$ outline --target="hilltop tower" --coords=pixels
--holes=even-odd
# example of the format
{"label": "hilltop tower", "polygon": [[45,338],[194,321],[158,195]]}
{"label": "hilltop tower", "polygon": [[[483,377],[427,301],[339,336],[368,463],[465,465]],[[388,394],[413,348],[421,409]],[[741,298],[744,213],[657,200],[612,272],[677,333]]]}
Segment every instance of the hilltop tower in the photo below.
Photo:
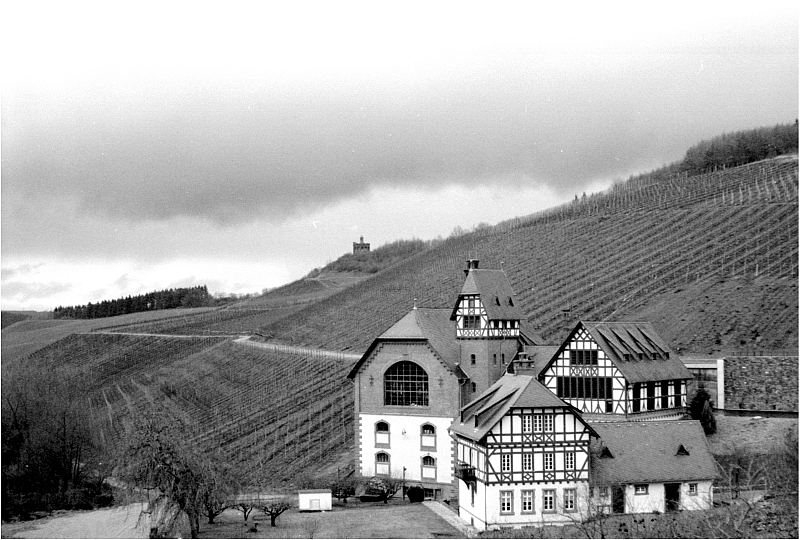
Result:
{"label": "hilltop tower", "polygon": [[353,254],[368,253],[370,252],[370,243],[365,243],[362,235],[359,242],[353,242]]}

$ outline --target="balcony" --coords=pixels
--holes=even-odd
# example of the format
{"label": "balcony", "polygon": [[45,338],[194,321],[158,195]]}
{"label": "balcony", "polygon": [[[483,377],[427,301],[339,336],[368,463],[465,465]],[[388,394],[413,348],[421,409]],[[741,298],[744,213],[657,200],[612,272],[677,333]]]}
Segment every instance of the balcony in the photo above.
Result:
{"label": "balcony", "polygon": [[463,481],[468,484],[476,482],[477,478],[476,477],[475,467],[469,465],[463,462],[459,462],[455,469],[455,476]]}

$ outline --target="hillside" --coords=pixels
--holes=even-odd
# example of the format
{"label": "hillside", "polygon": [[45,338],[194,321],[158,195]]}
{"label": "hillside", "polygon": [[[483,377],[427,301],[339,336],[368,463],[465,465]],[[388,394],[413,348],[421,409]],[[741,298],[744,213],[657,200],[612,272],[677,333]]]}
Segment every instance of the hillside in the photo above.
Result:
{"label": "hillside", "polygon": [[[230,335],[257,334],[270,341],[358,353],[413,306],[450,307],[463,282],[465,259],[477,257],[482,268],[504,268],[533,327],[548,340],[558,342],[579,319],[646,320],[678,351],[704,353],[798,354],[798,162],[796,154],[695,176],[638,177],[601,194],[444,241],[368,277],[357,276],[347,287],[325,287],[324,274],[271,291],[257,302],[215,310],[185,311],[160,320],[117,317],[102,320],[105,331],[190,335],[198,337],[116,336],[93,333],[101,326],[67,327],[59,321],[22,321],[3,329],[3,367],[25,364],[91,366],[87,397],[107,443],[113,443],[129,416],[155,402],[163,403],[193,429],[197,442],[227,450],[237,462],[246,463],[276,483],[287,482],[296,472],[348,464],[353,433],[352,390],[345,376],[353,360],[251,349],[232,341]],[[29,324],[47,324],[42,339]],[[23,363],[13,361],[33,352]]]}

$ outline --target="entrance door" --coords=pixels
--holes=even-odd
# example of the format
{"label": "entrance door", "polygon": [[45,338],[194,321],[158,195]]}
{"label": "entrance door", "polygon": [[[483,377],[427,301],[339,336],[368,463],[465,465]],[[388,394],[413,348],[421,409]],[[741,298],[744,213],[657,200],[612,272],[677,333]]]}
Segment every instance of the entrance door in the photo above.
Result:
{"label": "entrance door", "polygon": [[625,494],[623,486],[612,486],[612,509],[613,513],[621,514],[625,512]]}
{"label": "entrance door", "polygon": [[677,512],[680,508],[680,493],[681,483],[669,483],[665,485],[665,503],[667,512]]}

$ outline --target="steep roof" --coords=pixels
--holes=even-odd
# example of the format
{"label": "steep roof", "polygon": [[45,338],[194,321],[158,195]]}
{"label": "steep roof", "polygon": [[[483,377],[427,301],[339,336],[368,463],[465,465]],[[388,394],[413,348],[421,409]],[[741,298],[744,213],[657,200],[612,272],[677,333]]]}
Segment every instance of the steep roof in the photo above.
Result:
{"label": "steep roof", "polygon": [[[602,322],[580,321],[559,348],[558,353],[564,350],[581,327],[585,328],[588,333],[609,357],[628,382],[632,383],[676,379],[693,379],[692,375],[678,357],[657,333],[649,322]],[[549,367],[555,360],[556,354],[545,367]]]}
{"label": "steep roof", "polygon": [[460,352],[459,346],[455,338],[455,329],[449,317],[450,311],[446,309],[428,308],[414,308],[405,315],[376,339],[373,342],[361,358],[350,371],[347,378],[354,378],[360,368],[379,343],[389,341],[425,341],[434,349],[448,369],[461,378],[467,378],[459,366]]}
{"label": "steep roof", "polygon": [[[517,304],[514,291],[504,271],[489,269],[474,269],[469,270],[459,296],[479,294],[484,308],[490,320],[519,320],[524,318],[524,314]],[[452,310],[451,319],[455,319],[456,307]]]}
{"label": "steep roof", "polygon": [[[481,440],[511,408],[565,408],[574,411],[576,416],[583,422],[580,416],[574,408],[557,397],[532,376],[506,374],[477,398],[463,407],[460,416],[454,420],[450,427],[450,431],[476,441]],[[592,428],[587,425],[588,429],[593,432]]]}
{"label": "steep roof", "polygon": [[[593,482],[603,484],[665,482],[713,479],[717,477],[717,468],[708,446],[702,427],[697,420],[680,421],[608,422],[592,424],[600,438],[592,442],[591,450]],[[604,453],[614,457],[599,457]]]}
{"label": "steep roof", "polygon": [[538,377],[551,360],[559,351],[559,346],[555,345],[535,345],[533,346],[525,346],[524,350],[528,355],[529,360],[533,363],[534,369],[533,376]]}

